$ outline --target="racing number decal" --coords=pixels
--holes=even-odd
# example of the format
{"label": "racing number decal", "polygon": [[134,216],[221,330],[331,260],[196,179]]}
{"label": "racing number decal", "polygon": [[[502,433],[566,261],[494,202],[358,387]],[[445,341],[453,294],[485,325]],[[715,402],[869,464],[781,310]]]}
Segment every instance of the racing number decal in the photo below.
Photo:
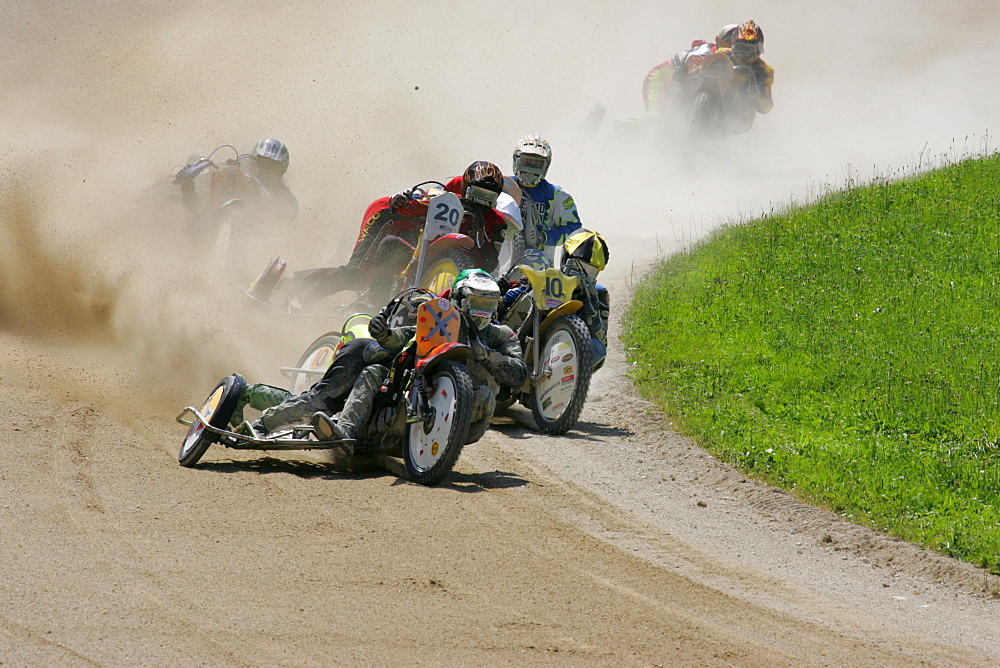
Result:
{"label": "racing number decal", "polygon": [[568,276],[558,269],[554,268],[549,268],[543,271],[537,271],[525,265],[521,265],[521,269],[531,284],[537,306],[543,310],[550,310],[558,307],[568,300],[576,289],[579,279],[575,277]]}
{"label": "racing number decal", "polygon": [[458,196],[450,192],[445,192],[432,198],[428,207],[425,229],[425,240],[429,241],[441,235],[454,233],[459,227],[464,211]]}
{"label": "racing number decal", "polygon": [[459,210],[451,207],[447,203],[441,202],[436,202],[435,205],[437,212],[434,216],[434,220],[439,221],[444,224],[448,225],[453,229],[459,221]]}
{"label": "racing number decal", "polygon": [[546,276],[546,282],[544,291],[546,297],[558,299],[564,302],[564,297],[563,284],[561,278],[556,276]]}

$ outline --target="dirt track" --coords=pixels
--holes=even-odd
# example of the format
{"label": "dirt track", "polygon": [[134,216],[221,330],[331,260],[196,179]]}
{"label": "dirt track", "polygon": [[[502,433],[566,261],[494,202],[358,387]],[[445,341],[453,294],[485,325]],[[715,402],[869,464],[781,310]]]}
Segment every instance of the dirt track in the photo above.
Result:
{"label": "dirt track", "polygon": [[[874,534],[742,477],[682,438],[632,393],[620,343],[599,375],[579,427],[562,439],[535,435],[522,408],[498,418],[493,432],[465,452],[448,484],[430,489],[404,483],[389,473],[341,476],[306,455],[266,457],[212,448],[194,471],[175,462],[183,428],[172,420],[184,404],[200,401],[212,381],[235,368],[266,381],[329,324],[262,320],[225,289],[214,290],[175,249],[169,229],[151,228],[133,210],[140,191],[188,153],[278,134],[293,147],[290,181],[304,208],[282,251],[296,267],[339,258],[335,241],[352,235],[367,200],[490,154],[501,166],[518,135],[541,130],[557,147],[552,179],[574,192],[585,218],[613,242],[609,283],[619,318],[630,288],[658,253],[676,250],[724,219],[810,193],[845,163],[899,166],[928,143],[947,151],[949,138],[983,132],[993,104],[971,73],[955,74],[962,44],[993,44],[1000,17],[992,4],[970,1],[941,15],[867,8],[848,38],[819,32],[808,50],[794,40],[802,28],[834,17],[779,1],[753,16],[770,31],[768,56],[778,70],[776,112],[721,158],[680,171],[633,156],[605,156],[574,133],[591,103],[605,101],[611,117],[636,112],[629,104],[645,68],[670,54],[642,32],[662,8],[651,3],[631,18],[516,5],[496,21],[495,62],[510,53],[523,72],[541,58],[553,72],[532,83],[554,92],[502,109],[465,86],[485,67],[469,57],[461,39],[433,41],[434,27],[460,36],[483,25],[473,17],[441,14],[421,23],[386,6],[297,9],[250,2],[236,12],[216,3],[5,7],[1,115],[10,131],[2,143],[0,293],[0,596],[0,665],[309,664],[871,664],[1000,665],[997,601],[980,595],[999,586],[981,571]],[[707,5],[670,29],[670,47],[711,31],[724,12]],[[913,94],[913,81],[941,81],[961,110]],[[555,31],[544,47],[520,31],[519,11]],[[489,100],[522,100],[524,79],[510,73]],[[870,67],[861,49],[897,54],[891,77]],[[907,36],[887,46],[877,41],[891,21]],[[835,48],[843,67],[816,71]],[[816,91],[848,91],[837,106]],[[874,102],[893,103],[888,124]],[[616,62],[600,54],[619,44]]]}

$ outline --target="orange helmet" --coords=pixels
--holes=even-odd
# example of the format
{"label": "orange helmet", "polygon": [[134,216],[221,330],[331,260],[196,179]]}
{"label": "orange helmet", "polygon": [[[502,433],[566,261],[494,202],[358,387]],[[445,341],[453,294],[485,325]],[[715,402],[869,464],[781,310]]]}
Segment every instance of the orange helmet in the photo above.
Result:
{"label": "orange helmet", "polygon": [[764,35],[762,30],[752,19],[739,25],[736,31],[732,47],[734,59],[738,62],[748,64],[757,60],[763,51]]}

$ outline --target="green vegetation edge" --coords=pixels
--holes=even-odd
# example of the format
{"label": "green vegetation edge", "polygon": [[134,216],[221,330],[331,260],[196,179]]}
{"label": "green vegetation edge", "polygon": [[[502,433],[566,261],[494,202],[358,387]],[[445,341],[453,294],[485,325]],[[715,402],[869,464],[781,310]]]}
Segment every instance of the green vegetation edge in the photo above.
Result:
{"label": "green vegetation edge", "polygon": [[860,523],[1000,573],[1000,349],[1000,153],[963,161],[899,181],[883,180],[829,194],[813,204],[718,230],[686,252],[669,257],[640,285],[623,323],[622,335],[639,391],[666,411],[678,429],[741,470]]}

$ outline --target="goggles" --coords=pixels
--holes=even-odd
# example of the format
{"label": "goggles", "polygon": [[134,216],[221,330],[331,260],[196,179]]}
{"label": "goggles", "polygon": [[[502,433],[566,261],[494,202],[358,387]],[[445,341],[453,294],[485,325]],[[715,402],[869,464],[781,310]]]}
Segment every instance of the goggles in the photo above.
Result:
{"label": "goggles", "polygon": [[534,154],[526,153],[522,153],[516,158],[514,167],[515,173],[523,181],[527,181],[526,185],[532,186],[537,184],[546,174],[548,165],[548,161],[545,157]]}
{"label": "goggles", "polygon": [[752,63],[759,55],[759,48],[757,44],[753,43],[737,41],[732,48],[732,52],[735,60],[742,63]]}
{"label": "goggles", "polygon": [[496,312],[498,307],[500,298],[496,296],[470,295],[466,296],[467,311],[470,316],[478,318],[485,318],[492,319]]}
{"label": "goggles", "polygon": [[479,186],[471,185],[466,188],[464,198],[469,201],[491,207],[495,207],[500,193]]}

